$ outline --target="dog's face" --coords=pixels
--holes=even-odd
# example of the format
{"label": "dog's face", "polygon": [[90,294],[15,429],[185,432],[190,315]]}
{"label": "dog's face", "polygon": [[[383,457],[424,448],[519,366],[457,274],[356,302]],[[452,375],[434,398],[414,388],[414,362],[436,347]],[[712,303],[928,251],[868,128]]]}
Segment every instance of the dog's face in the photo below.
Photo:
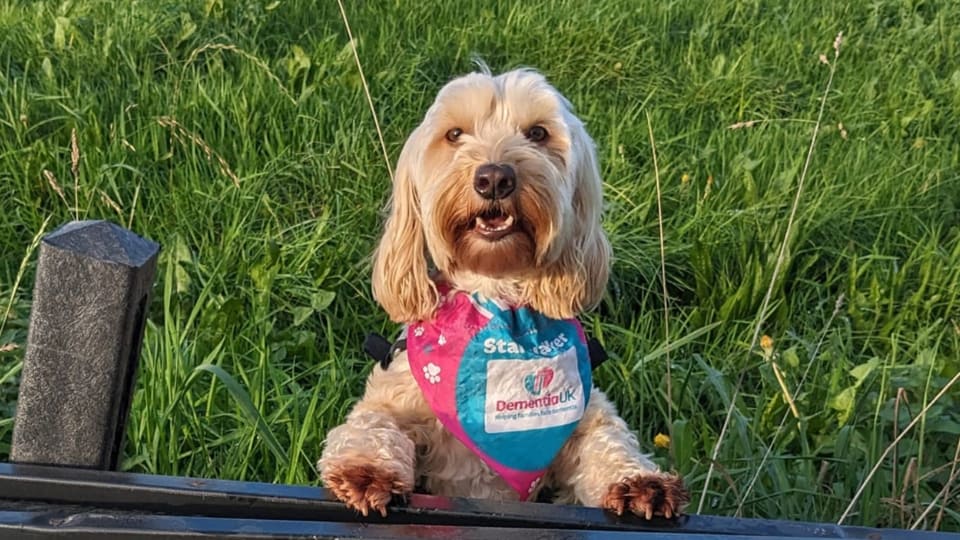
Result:
{"label": "dog's face", "polygon": [[597,301],[606,283],[609,249],[600,225],[601,185],[592,142],[566,99],[538,73],[520,69],[494,77],[485,73],[472,73],[447,84],[405,144],[397,169],[390,212],[374,265],[374,294],[395,320],[406,321],[429,317],[436,304],[436,292],[428,276],[428,259],[450,282],[490,280],[514,284],[519,300],[553,316],[571,316]]}
{"label": "dog's face", "polygon": [[476,73],[456,80],[444,87],[410,142],[423,151],[413,181],[419,194],[427,244],[435,265],[446,274],[468,271],[495,278],[522,277],[554,259],[567,239],[562,232],[574,218],[572,204],[576,181],[569,172],[576,169],[578,157],[572,151],[570,130],[578,128],[562,97],[539,76],[528,72],[513,72],[496,78]]}

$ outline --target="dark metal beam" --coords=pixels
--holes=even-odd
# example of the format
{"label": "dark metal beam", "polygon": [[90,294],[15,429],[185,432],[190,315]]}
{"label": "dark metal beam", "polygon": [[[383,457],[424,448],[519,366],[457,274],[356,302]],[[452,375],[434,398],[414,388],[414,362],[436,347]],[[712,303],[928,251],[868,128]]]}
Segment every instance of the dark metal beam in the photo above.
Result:
{"label": "dark metal beam", "polygon": [[[619,518],[595,508],[529,503],[497,503],[488,501],[413,495],[407,504],[392,506],[387,519],[376,516],[362,518],[331,497],[325,490],[313,487],[147,475],[0,463],[0,505],[10,502],[96,508],[98,512],[74,512],[83,523],[92,523],[90,516],[125,516],[157,513],[215,521],[190,521],[198,525],[232,520],[238,526],[251,521],[300,523],[298,531],[335,523],[352,531],[357,527],[379,531],[394,537],[415,530],[425,534],[432,530],[421,527],[441,526],[468,529],[524,530],[526,537],[539,530],[600,533],[628,533],[650,539],[666,537],[741,538],[842,538],[874,540],[960,540],[960,535],[890,529],[876,529],[809,523],[692,515],[675,522],[663,520],[649,522],[633,517]],[[343,536],[347,530],[340,528],[333,536]],[[512,538],[504,531],[497,539]]]}
{"label": "dark metal beam", "polygon": [[[212,538],[235,539],[314,538],[325,539],[342,538],[373,539],[380,538],[403,539],[426,538],[477,540],[544,539],[595,540],[625,540],[636,537],[636,533],[612,531],[583,531],[552,529],[535,530],[498,527],[481,528],[443,525],[392,525],[340,522],[220,518],[139,514],[116,512],[108,514],[74,507],[14,506],[5,508],[0,504],[0,533],[4,539],[12,540],[42,538],[146,538],[160,536],[167,538]],[[667,533],[651,533],[644,536],[648,540],[671,540],[676,537]],[[690,535],[695,540],[715,540],[721,537],[714,535]],[[752,537],[722,537],[726,539]]]}
{"label": "dark metal beam", "polygon": [[[336,539],[387,539],[408,540],[425,538],[475,540],[637,540],[641,535],[644,540],[675,540],[677,536],[669,532],[592,531],[553,529],[528,529],[501,527],[467,527],[451,525],[393,525],[340,522],[220,518],[142,514],[117,512],[105,513],[78,507],[61,507],[15,504],[6,507],[0,502],[0,535],[6,540],[31,540],[44,538],[93,539],[110,538],[123,539],[162,537],[172,539],[270,539],[287,538]],[[692,540],[772,540],[779,537],[737,535],[685,534],[684,538]]]}

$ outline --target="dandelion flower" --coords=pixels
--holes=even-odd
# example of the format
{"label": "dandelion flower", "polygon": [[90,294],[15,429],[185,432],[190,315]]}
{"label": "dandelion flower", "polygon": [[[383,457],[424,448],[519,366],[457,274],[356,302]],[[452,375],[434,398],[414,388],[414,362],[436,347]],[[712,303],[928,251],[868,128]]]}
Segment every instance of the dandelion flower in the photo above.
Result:
{"label": "dandelion flower", "polygon": [[662,448],[666,449],[670,447],[671,441],[670,437],[667,435],[662,433],[658,433],[654,438],[653,442],[656,447]]}
{"label": "dandelion flower", "polygon": [[763,335],[760,340],[760,346],[763,351],[768,358],[771,354],[773,349],[774,344],[774,340],[768,335]]}

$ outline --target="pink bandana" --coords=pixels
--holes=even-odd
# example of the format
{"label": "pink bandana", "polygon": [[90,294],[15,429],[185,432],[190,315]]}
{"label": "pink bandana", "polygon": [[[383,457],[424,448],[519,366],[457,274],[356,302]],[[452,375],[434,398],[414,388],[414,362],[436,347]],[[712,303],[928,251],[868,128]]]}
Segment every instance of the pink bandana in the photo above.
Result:
{"label": "pink bandana", "polygon": [[445,428],[493,469],[517,492],[521,501],[528,498],[582,417],[588,401],[592,383],[588,349],[582,328],[576,319],[551,319],[526,307],[512,308],[465,292],[441,290],[444,297],[434,319],[411,324],[407,329],[407,351],[411,370],[429,404]]}

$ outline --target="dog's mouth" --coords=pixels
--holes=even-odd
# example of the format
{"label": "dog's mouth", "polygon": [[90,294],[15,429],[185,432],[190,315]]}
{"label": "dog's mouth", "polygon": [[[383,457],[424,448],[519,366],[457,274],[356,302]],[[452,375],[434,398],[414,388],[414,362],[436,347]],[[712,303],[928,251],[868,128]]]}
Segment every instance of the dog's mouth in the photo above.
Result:
{"label": "dog's mouth", "polygon": [[517,227],[517,218],[512,214],[506,212],[502,209],[496,207],[485,210],[474,218],[471,230],[487,240],[494,241],[498,240],[516,231]]}

